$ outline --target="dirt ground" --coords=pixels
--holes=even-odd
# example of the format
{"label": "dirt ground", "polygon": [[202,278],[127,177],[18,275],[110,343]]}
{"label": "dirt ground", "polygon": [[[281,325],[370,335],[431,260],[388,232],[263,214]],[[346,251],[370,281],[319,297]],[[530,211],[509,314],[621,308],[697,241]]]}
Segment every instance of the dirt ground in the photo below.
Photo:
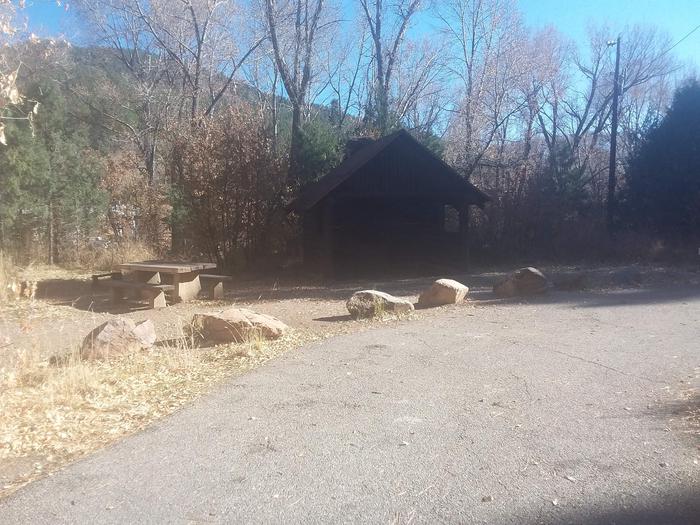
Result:
{"label": "dirt ground", "polygon": [[[200,300],[173,305],[163,309],[153,310],[137,303],[127,303],[125,307],[114,308],[106,291],[93,289],[88,274],[49,269],[39,269],[32,276],[39,281],[37,299],[0,305],[0,368],[10,365],[21,351],[32,350],[44,358],[73,351],[90,330],[114,315],[124,315],[137,321],[152,319],[160,341],[180,337],[183,329],[194,313],[221,310],[234,305],[250,308],[279,318],[296,330],[321,337],[365,329],[377,323],[351,321],[344,304],[354,291],[365,289],[378,289],[416,302],[419,294],[437,278],[444,277],[454,278],[470,287],[469,300],[474,307],[495,300],[490,292],[493,285],[506,271],[483,272],[386,281],[361,280],[336,282],[327,285],[262,281],[247,281],[230,285],[222,301]],[[604,291],[612,289],[653,287],[683,284],[696,284],[700,282],[700,266],[675,268],[656,266],[629,265],[610,267],[539,267],[551,279],[554,289]],[[436,313],[441,309],[417,310],[414,317],[425,317]]]}

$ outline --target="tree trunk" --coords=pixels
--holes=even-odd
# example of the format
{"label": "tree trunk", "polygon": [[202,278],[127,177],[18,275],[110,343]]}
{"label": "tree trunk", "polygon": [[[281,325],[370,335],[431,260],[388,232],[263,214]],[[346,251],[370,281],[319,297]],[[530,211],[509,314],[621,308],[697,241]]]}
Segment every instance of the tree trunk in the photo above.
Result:
{"label": "tree trunk", "polygon": [[301,179],[301,158],[302,154],[301,150],[302,146],[302,122],[301,107],[294,102],[292,114],[292,124],[290,146],[290,151],[289,166],[287,178],[288,183],[293,185],[299,183]]}
{"label": "tree trunk", "polygon": [[174,194],[174,199],[171,220],[171,252],[174,254],[182,254],[184,250],[184,221],[182,216],[184,212],[182,208],[184,205],[184,199],[182,194],[184,186],[183,183],[182,164],[178,151],[173,151],[173,174],[171,180],[171,187]]}
{"label": "tree trunk", "polygon": [[379,89],[377,94],[378,116],[377,114],[378,122],[378,127],[381,137],[387,134],[389,130],[388,92],[382,84]]}
{"label": "tree trunk", "polygon": [[155,159],[156,155],[156,147],[155,143],[147,144],[146,165],[146,169],[148,180],[149,186],[152,185],[155,179],[156,161]]}
{"label": "tree trunk", "polygon": [[53,202],[49,199],[48,210],[48,222],[47,226],[48,232],[48,264],[53,266],[55,258],[54,259],[55,251],[54,212]]}
{"label": "tree trunk", "polygon": [[274,67],[274,73],[272,87],[271,113],[272,129],[272,143],[273,151],[276,155],[278,148],[278,98],[277,94],[278,76],[278,71],[277,67]]}

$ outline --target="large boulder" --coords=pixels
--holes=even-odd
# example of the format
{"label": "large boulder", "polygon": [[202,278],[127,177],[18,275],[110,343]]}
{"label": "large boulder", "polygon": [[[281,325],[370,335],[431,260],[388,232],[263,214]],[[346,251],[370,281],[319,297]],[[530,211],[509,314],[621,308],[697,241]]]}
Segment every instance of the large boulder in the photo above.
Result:
{"label": "large boulder", "polygon": [[103,359],[135,351],[151,348],[156,340],[155,327],[150,319],[136,324],[131,318],[115,317],[93,329],[84,339],[81,346],[80,356],[84,359]]}
{"label": "large boulder", "polygon": [[499,282],[494,286],[493,291],[496,296],[501,298],[519,296],[525,296],[539,294],[546,292],[548,284],[545,276],[538,270],[532,267],[528,267],[517,270]]}
{"label": "large boulder", "polygon": [[257,338],[268,339],[276,339],[282,336],[288,329],[287,325],[273,316],[262,314],[243,308],[231,308],[220,312],[195,314],[192,321],[192,326],[195,331],[203,340],[214,343],[246,342]]}
{"label": "large boulder", "polygon": [[428,307],[459,303],[464,301],[469,290],[468,287],[452,279],[439,279],[434,282],[431,287],[421,293],[417,304],[422,307]]}
{"label": "large boulder", "polygon": [[414,306],[410,301],[396,297],[380,291],[372,290],[356,291],[347,302],[346,306],[350,314],[354,319],[378,317],[386,313],[401,314],[405,314],[414,310]]}

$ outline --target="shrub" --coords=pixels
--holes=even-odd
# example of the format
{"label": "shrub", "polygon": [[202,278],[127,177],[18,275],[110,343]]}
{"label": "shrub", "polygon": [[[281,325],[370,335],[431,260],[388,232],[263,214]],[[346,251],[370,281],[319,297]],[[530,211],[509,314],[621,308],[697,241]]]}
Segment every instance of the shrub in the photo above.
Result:
{"label": "shrub", "polygon": [[200,122],[196,128],[180,135],[175,141],[173,159],[170,167],[172,180],[180,179],[181,207],[180,216],[185,218],[186,229],[185,236],[190,240],[193,252],[200,252],[215,260],[220,268],[231,270],[240,269],[261,258],[280,250],[283,243],[284,204],[286,196],[285,171],[281,160],[275,155],[262,118],[245,105],[227,109],[218,117]]}

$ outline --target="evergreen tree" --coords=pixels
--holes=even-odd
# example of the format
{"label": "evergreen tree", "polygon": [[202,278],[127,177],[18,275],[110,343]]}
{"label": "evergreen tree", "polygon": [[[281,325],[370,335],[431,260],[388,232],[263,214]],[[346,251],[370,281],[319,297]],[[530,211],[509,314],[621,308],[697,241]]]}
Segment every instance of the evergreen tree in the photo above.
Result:
{"label": "evergreen tree", "polygon": [[13,126],[8,146],[0,151],[0,242],[3,247],[11,247],[34,256],[40,255],[28,248],[39,241],[45,245],[46,260],[50,263],[60,260],[63,250],[76,246],[87,237],[105,211],[105,195],[99,188],[103,167],[90,140],[88,127],[79,116],[79,109],[72,106],[77,101],[68,99],[61,91],[57,84],[45,81],[38,81],[27,88],[27,93],[41,104],[41,111],[32,131],[26,126]]}
{"label": "evergreen tree", "polygon": [[683,236],[700,233],[700,85],[696,80],[677,90],[668,113],[658,126],[650,130],[630,159],[627,171],[626,211],[632,223],[667,236]]}

